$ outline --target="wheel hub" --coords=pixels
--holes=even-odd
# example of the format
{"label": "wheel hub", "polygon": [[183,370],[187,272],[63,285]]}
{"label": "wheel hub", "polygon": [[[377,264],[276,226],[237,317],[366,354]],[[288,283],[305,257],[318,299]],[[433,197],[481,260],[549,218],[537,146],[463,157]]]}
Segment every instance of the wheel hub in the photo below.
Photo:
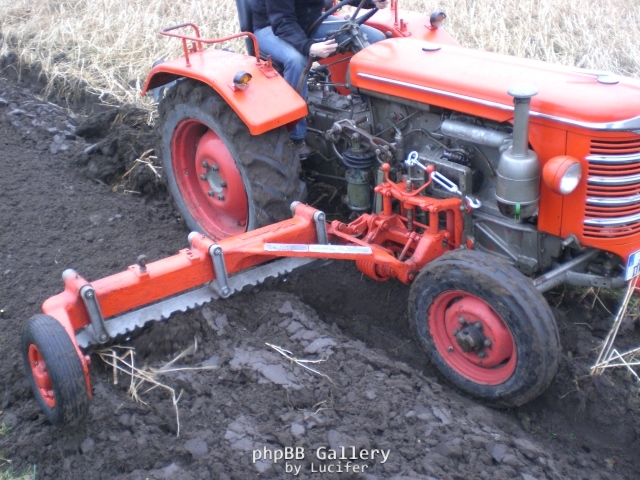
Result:
{"label": "wheel hub", "polygon": [[49,407],[54,408],[55,406],[55,399],[51,380],[45,364],[42,358],[41,354],[35,344],[30,344],[28,351],[28,357],[30,364],[33,377],[36,385],[43,399]]}
{"label": "wheel hub", "polygon": [[476,352],[480,358],[486,357],[487,353],[483,350],[487,347],[491,346],[491,342],[483,333],[483,326],[481,322],[468,323],[462,316],[459,321],[462,325],[462,329],[457,329],[453,331],[456,341],[461,348],[463,352],[467,353],[472,352]]}
{"label": "wheel hub", "polygon": [[201,181],[207,182],[209,187],[208,195],[212,197],[214,196],[219,200],[223,201],[225,199],[224,190],[227,186],[227,182],[223,178],[220,172],[219,166],[217,164],[209,165],[209,163],[205,161],[202,165],[204,169],[204,173],[200,175]]}
{"label": "wheel hub", "polygon": [[249,203],[242,176],[233,156],[222,138],[197,119],[187,119],[177,125],[172,140],[173,171],[179,196],[184,203],[184,208],[193,219],[194,223],[198,224],[205,234],[216,240],[239,234],[246,231],[249,219]]}
{"label": "wheel hub", "polygon": [[445,360],[457,373],[474,382],[487,385],[496,385],[504,382],[514,373],[516,364],[516,349],[514,340],[505,322],[488,303],[471,293],[459,290],[445,291],[433,300],[429,315],[429,326],[435,345]]}

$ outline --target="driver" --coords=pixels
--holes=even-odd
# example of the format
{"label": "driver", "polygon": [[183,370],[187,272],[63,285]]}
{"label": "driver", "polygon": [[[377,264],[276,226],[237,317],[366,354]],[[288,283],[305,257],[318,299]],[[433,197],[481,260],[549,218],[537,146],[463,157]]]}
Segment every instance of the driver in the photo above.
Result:
{"label": "driver", "polygon": [[[261,50],[284,66],[283,78],[295,89],[306,66],[308,57],[325,58],[335,52],[338,46],[334,39],[327,40],[323,39],[328,33],[340,29],[341,21],[330,15],[310,36],[307,31],[320,16],[326,0],[252,0],[252,24]],[[302,160],[313,152],[304,142],[307,132],[306,119],[302,118],[290,132],[291,141]],[[364,25],[360,27],[360,33],[366,35],[369,44],[385,39],[385,35],[377,29]],[[387,7],[387,0],[364,0],[363,8],[374,8],[383,9]],[[306,100],[307,92],[307,85],[304,81],[301,96]],[[350,0],[349,5],[357,6],[362,0]]]}

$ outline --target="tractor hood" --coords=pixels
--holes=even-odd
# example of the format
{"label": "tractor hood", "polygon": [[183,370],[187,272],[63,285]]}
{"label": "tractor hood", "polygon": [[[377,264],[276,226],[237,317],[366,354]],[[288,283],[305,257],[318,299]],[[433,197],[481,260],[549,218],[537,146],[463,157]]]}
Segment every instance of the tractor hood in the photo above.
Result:
{"label": "tractor hood", "polygon": [[531,114],[533,118],[599,130],[640,131],[640,80],[543,62],[453,46],[403,38],[386,40],[374,44],[355,55],[350,62],[351,85],[374,95],[378,93],[458,110],[473,115],[485,116],[498,121],[506,121],[512,117],[513,99],[506,93],[513,84],[524,83],[534,85],[539,93],[531,100]]}

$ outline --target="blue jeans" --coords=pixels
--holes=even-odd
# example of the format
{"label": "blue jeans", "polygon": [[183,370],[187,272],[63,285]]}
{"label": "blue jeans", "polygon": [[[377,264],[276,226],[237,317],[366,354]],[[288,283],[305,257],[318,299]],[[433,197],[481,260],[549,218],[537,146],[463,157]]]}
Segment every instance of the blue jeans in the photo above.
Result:
{"label": "blue jeans", "polygon": [[[290,44],[275,35],[270,26],[255,31],[260,50],[269,55],[284,66],[283,77],[295,90],[308,59]],[[344,21],[336,17],[329,16],[317,29],[312,38],[323,41],[328,32],[338,30]],[[291,139],[295,141],[304,140],[307,132],[306,119],[302,118],[290,132]],[[374,43],[386,38],[384,34],[378,30],[363,24],[359,30],[367,36],[369,43]],[[300,95],[306,100],[308,92],[306,78]]]}

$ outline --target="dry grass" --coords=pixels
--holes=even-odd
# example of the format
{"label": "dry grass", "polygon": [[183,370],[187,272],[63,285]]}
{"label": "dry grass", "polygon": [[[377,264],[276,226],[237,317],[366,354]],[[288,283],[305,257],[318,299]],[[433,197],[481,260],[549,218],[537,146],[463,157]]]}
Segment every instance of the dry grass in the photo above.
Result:
{"label": "dry grass", "polygon": [[37,471],[35,466],[31,466],[27,467],[23,473],[17,473],[13,468],[11,464],[11,460],[4,457],[2,451],[0,451],[0,480],[36,480],[36,475]]}
{"label": "dry grass", "polygon": [[180,436],[180,421],[178,403],[182,395],[182,389],[177,395],[175,389],[161,381],[161,376],[180,371],[194,371],[213,370],[218,367],[202,366],[195,367],[187,366],[177,366],[176,362],[188,356],[194,355],[198,346],[197,340],[194,339],[194,344],[181,352],[171,361],[159,368],[147,367],[140,367],[136,365],[135,348],[116,345],[104,350],[98,350],[96,353],[103,362],[112,367],[114,385],[119,383],[119,373],[130,377],[129,394],[136,402],[149,405],[141,398],[147,393],[157,388],[167,391],[170,395],[176,417],[176,436]]}
{"label": "dry grass", "polygon": [[[139,91],[152,62],[158,58],[181,54],[178,41],[159,36],[157,32],[165,26],[191,21],[201,26],[203,36],[216,37],[238,31],[234,0],[203,2],[199,0],[143,2],[139,0],[106,1],[100,0],[67,2],[59,0],[0,0],[0,56],[15,51],[22,62],[29,64],[40,63],[49,80],[49,87],[64,85],[73,93],[85,85],[108,101],[140,103]],[[439,4],[413,0],[400,0],[403,8],[429,12],[440,8],[448,13],[448,30],[465,46],[489,50],[640,77],[640,48],[637,41],[640,36],[640,10],[635,2],[620,0],[565,0],[558,2],[551,0],[441,0]]]}

